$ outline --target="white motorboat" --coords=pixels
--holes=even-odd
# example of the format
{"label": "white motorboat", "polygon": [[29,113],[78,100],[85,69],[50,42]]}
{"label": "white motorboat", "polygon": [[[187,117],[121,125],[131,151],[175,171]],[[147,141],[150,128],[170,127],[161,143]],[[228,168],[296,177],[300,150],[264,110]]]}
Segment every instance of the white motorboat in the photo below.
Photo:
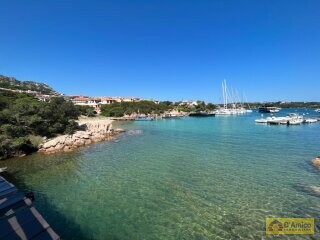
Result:
{"label": "white motorboat", "polygon": [[288,123],[289,118],[287,117],[272,117],[266,122],[269,124],[277,125],[281,124],[283,125]]}
{"label": "white motorboat", "polygon": [[287,124],[290,125],[299,125],[303,123],[303,119],[291,119],[289,120],[288,120]]}
{"label": "white motorboat", "polygon": [[280,124],[287,124],[287,121],[290,119],[287,117],[279,117],[274,116],[270,117],[257,119],[254,121],[257,123],[265,123],[277,125]]}
{"label": "white motorboat", "polygon": [[288,119],[289,118],[287,122],[288,125],[299,125],[303,123],[304,121],[304,120],[303,116],[297,115],[299,114],[292,113],[288,115]]}
{"label": "white motorboat", "polygon": [[231,109],[227,108],[221,108],[219,109],[214,112],[217,115],[234,115],[243,114],[247,113],[246,109],[238,108]]}
{"label": "white motorboat", "polygon": [[303,123],[313,123],[317,122],[317,119],[312,118],[304,119],[304,117],[295,113],[292,113],[285,117],[275,117],[275,116],[264,118],[256,119],[255,122],[258,123],[266,123],[274,125],[299,125]]}
{"label": "white motorboat", "polygon": [[256,119],[255,122],[258,123],[267,123],[268,120],[266,118],[262,118],[260,119]]}
{"label": "white motorboat", "polygon": [[0,173],[1,173],[6,171],[7,167],[2,167],[4,168],[0,168]]}
{"label": "white motorboat", "polygon": [[271,108],[270,113],[276,113],[280,111],[282,109],[280,108],[274,108],[276,109],[272,109]]}
{"label": "white motorboat", "polygon": [[273,117],[266,117],[268,118],[264,118],[256,119],[255,122],[258,123],[269,123],[267,122],[271,120],[275,118]]}
{"label": "white motorboat", "polygon": [[307,123],[314,123],[318,121],[317,119],[309,118],[310,119],[305,119],[304,122]]}
{"label": "white motorboat", "polygon": [[258,111],[262,113],[276,113],[280,111],[281,109],[282,108],[274,107],[270,107],[272,106],[267,107],[263,106],[265,107],[259,107]]}
{"label": "white motorboat", "polygon": [[316,112],[320,112],[320,109],[315,109]]}

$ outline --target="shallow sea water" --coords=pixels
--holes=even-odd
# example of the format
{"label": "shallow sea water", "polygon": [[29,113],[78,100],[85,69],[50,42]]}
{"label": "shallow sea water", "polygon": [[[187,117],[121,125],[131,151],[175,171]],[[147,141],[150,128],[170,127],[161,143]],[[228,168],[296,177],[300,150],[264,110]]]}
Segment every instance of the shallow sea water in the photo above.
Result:
{"label": "shallow sea water", "polygon": [[[127,133],[117,136],[118,141],[103,142],[79,149],[73,152],[50,155],[35,154],[30,156],[0,162],[0,167],[7,166],[10,172],[5,176],[23,191],[34,191],[36,198],[35,205],[56,231],[65,239],[320,239],[320,198],[304,191],[302,186],[320,185],[320,173],[310,165],[310,160],[320,154],[320,123],[297,126],[271,126],[254,123],[254,119],[260,118],[259,112],[242,116],[173,119],[146,122],[124,123]],[[265,217],[316,217],[316,236],[265,236]],[[294,112],[316,114],[311,109],[298,110],[290,109],[281,113]]]}

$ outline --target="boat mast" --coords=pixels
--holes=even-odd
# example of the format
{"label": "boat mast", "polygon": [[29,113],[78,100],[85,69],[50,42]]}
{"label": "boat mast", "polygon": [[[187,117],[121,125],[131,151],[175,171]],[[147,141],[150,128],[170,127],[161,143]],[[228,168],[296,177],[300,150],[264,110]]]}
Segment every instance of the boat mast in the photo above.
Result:
{"label": "boat mast", "polygon": [[231,93],[227,87],[226,82],[225,80],[224,84],[225,82],[225,88],[226,102],[226,106],[228,103],[228,99],[229,101],[232,109],[233,108],[234,110],[235,106],[235,102],[234,98],[232,94],[232,91]]}
{"label": "boat mast", "polygon": [[232,88],[231,87],[230,98],[232,102],[232,106],[235,110],[237,107],[238,103],[239,103],[234,89]]}
{"label": "boat mast", "polygon": [[235,90],[235,92],[238,104],[240,107],[240,108],[244,108],[244,103],[243,102],[244,100],[240,98],[240,97],[237,90]]}
{"label": "boat mast", "polygon": [[227,88],[226,81],[225,78],[222,84],[223,95],[224,101],[224,109],[227,109],[228,99],[227,101],[228,95],[227,97],[228,92],[227,94]]}
{"label": "boat mast", "polygon": [[224,82],[222,82],[222,90],[223,100],[224,110],[226,108],[225,97],[224,84]]}
{"label": "boat mast", "polygon": [[245,100],[249,109],[251,109],[251,108],[248,101],[246,96],[245,93],[243,93]]}

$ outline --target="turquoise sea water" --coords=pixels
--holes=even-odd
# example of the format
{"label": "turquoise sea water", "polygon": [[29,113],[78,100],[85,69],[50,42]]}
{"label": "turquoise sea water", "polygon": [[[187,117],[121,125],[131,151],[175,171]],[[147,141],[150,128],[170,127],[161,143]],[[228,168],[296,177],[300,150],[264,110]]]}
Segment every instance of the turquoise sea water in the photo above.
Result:
{"label": "turquoise sea water", "polygon": [[[244,116],[230,117],[190,118],[145,122],[127,123],[123,126],[128,132],[117,137],[118,141],[103,142],[80,149],[74,152],[51,155],[36,154],[23,158],[0,162],[0,167],[7,166],[10,172],[5,176],[22,190],[30,190],[35,192],[36,200],[35,205],[57,232],[65,239],[298,239],[319,239],[320,198],[302,190],[301,186],[320,185],[320,173],[310,165],[310,160],[320,154],[320,123],[297,126],[270,126],[253,123],[261,115],[257,113],[252,113]],[[270,237],[265,235],[265,217],[316,217],[317,235],[313,236]],[[301,113],[309,112],[316,115],[312,110],[297,110]]]}

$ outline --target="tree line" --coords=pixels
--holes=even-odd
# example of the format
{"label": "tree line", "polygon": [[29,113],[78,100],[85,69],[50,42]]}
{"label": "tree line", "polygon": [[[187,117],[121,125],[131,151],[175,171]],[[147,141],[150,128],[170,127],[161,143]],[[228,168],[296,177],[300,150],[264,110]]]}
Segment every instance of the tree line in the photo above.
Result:
{"label": "tree line", "polygon": [[37,150],[37,147],[44,137],[53,137],[59,134],[71,134],[78,128],[78,124],[74,121],[78,119],[78,116],[83,112],[69,101],[67,101],[60,97],[52,98],[50,102],[43,102],[39,101],[33,97],[24,93],[17,93],[5,91],[0,91],[0,159],[5,159],[13,156],[32,152]]}
{"label": "tree line", "polygon": [[215,105],[211,103],[206,104],[202,101],[198,101],[196,106],[192,106],[192,107],[181,104],[181,102],[176,102],[164,101],[157,103],[153,101],[148,101],[144,101],[134,102],[125,102],[115,103],[107,105],[102,105],[101,110],[101,115],[108,117],[123,117],[124,115],[141,114],[162,114],[167,111],[174,110],[185,112],[198,111],[211,111],[215,109]]}
{"label": "tree line", "polygon": [[287,108],[320,108],[320,102],[284,102],[278,101],[276,102],[267,102],[263,103],[259,102],[243,103],[244,106],[246,106],[249,104],[251,108],[266,107],[270,107],[270,106],[274,107]]}

